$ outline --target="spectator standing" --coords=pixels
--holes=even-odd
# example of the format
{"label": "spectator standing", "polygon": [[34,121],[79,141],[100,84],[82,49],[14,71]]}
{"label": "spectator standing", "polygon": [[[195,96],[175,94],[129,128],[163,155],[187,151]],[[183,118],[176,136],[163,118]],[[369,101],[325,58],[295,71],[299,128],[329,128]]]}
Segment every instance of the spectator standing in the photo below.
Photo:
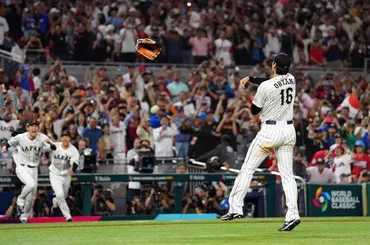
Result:
{"label": "spectator standing", "polygon": [[306,146],[305,156],[307,157],[307,161],[311,161],[312,158],[315,153],[321,150],[328,149],[328,146],[322,138],[322,132],[320,128],[318,128],[314,130],[314,135],[313,139],[307,139]]}
{"label": "spectator standing", "polygon": [[191,33],[190,33],[189,29],[185,28],[183,31],[182,39],[183,43],[183,51],[182,55],[183,61],[182,63],[187,64],[193,64],[192,47],[189,41],[191,37]]}
{"label": "spectator standing", "polygon": [[113,153],[113,158],[115,163],[123,163],[126,157],[127,146],[126,143],[126,132],[128,124],[132,117],[133,117],[134,113],[133,112],[126,116],[127,117],[123,120],[125,121],[120,121],[120,117],[118,115],[114,115],[111,117],[110,132],[111,137],[113,142],[115,146]]}
{"label": "spectator standing", "polygon": [[116,146],[111,135],[110,134],[110,128],[109,124],[104,124],[102,127],[102,135],[99,140],[98,143],[99,159],[103,161],[109,162],[113,162],[113,153],[116,147]]}
{"label": "spectator standing", "polygon": [[272,53],[273,54],[276,54],[280,52],[281,48],[281,38],[278,34],[276,29],[274,28],[270,28],[267,34],[266,33],[264,38],[266,44],[264,48],[264,53],[266,57],[270,57]]}
{"label": "spectator standing", "polygon": [[350,40],[351,41],[353,42],[355,37],[355,33],[360,29],[362,22],[360,18],[351,14],[348,14],[344,16],[344,21],[342,22],[343,28],[346,32],[347,33]]}
{"label": "spectator standing", "polygon": [[361,140],[357,140],[355,143],[355,152],[354,150],[352,173],[356,178],[356,180],[359,178],[360,174],[363,169],[370,169],[370,157],[365,151],[366,147],[363,141]]}
{"label": "spectator standing", "polygon": [[226,38],[226,29],[221,29],[219,33],[219,37],[218,39],[214,41],[215,49],[216,47],[216,52],[215,59],[221,61],[223,61],[223,64],[226,66],[230,66],[232,62],[232,57],[231,53],[232,49],[232,43],[227,39]]}
{"label": "spectator standing", "polygon": [[[351,154],[346,154],[344,148],[340,146],[338,146],[335,150],[335,155],[336,155],[333,160],[333,165],[332,170],[334,173],[336,179],[336,183],[340,183],[341,181],[341,176],[344,175],[342,174],[351,176],[351,168],[352,158]],[[348,180],[351,180],[350,176]]]}
{"label": "spectator standing", "polygon": [[4,138],[6,139],[10,139],[12,135],[12,133],[18,129],[20,125],[20,121],[18,120],[14,120],[12,119],[12,115],[10,111],[7,111],[1,115],[3,120],[0,120],[0,140]]}
{"label": "spectator standing", "polygon": [[214,148],[214,144],[210,143],[214,140],[214,136],[216,136],[217,135],[214,129],[213,125],[211,125],[206,122],[207,116],[205,113],[199,113],[196,118],[195,121],[195,132],[193,137],[191,141],[191,151],[190,156],[193,158],[197,158],[202,155],[211,150]]}
{"label": "spectator standing", "polygon": [[343,48],[338,39],[335,35],[335,30],[337,29],[333,26],[328,27],[328,36],[325,41],[324,44],[325,55],[327,64],[327,66],[335,68],[338,68],[342,66],[342,52]]}
{"label": "spectator standing", "polygon": [[91,148],[94,152],[98,152],[98,143],[99,139],[102,135],[102,131],[101,130],[99,126],[98,128],[97,122],[98,122],[96,118],[92,117],[93,118],[90,118],[89,124],[83,131],[82,135],[83,137],[88,139],[89,141],[89,148]]}
{"label": "spectator standing", "polygon": [[135,51],[136,39],[137,33],[132,23],[126,23],[126,25],[120,30],[120,34],[122,41],[122,45],[120,59],[121,62],[125,62],[134,63],[136,59],[136,49]]}
{"label": "spectator standing", "polygon": [[167,58],[168,63],[179,64],[183,63],[182,60],[182,56],[184,47],[183,38],[182,40],[177,30],[170,30],[167,37],[164,41],[165,50]]}
{"label": "spectator standing", "polygon": [[227,110],[223,117],[223,118],[217,127],[216,131],[217,133],[221,133],[223,135],[228,135],[230,138],[230,144],[234,151],[238,150],[237,149],[237,142],[236,137],[239,132],[239,125],[237,124],[235,116],[233,115],[233,111],[231,110]]}
{"label": "spectator standing", "polygon": [[188,93],[189,91],[188,85],[180,80],[181,79],[180,74],[179,72],[175,72],[173,76],[173,81],[167,85],[167,89],[170,91],[172,98],[172,102],[175,103],[179,100],[179,94],[182,93]]}
{"label": "spectator standing", "polygon": [[11,91],[10,98],[11,96],[11,102],[12,100],[15,109],[17,110],[21,108],[22,104],[26,104],[27,105],[31,104],[31,99],[27,91],[23,89],[21,85],[19,84],[18,83],[15,87],[15,91]]}
{"label": "spectator standing", "polygon": [[2,48],[4,41],[4,39],[7,35],[8,37],[9,28],[8,23],[6,19],[4,17],[0,16],[0,48]]}
{"label": "spectator standing", "polygon": [[316,38],[314,38],[309,49],[309,55],[310,65],[319,66],[324,66],[326,63],[325,57],[325,53],[324,49],[319,42],[320,41]]}
{"label": "spectator standing", "polygon": [[187,93],[183,92],[180,92],[178,98],[180,99],[173,105],[176,107],[181,106],[183,107],[185,116],[189,117],[193,117],[193,116],[195,112],[195,108],[193,103],[187,97]]}
{"label": "spectator standing", "polygon": [[184,113],[184,108],[179,106],[174,110],[176,110],[175,114],[176,116],[173,121],[175,125],[176,125],[179,132],[175,139],[175,144],[177,155],[178,157],[183,158],[186,163],[188,159],[188,154],[190,145],[190,141],[193,133],[192,124],[192,118],[186,117]]}
{"label": "spectator standing", "polygon": [[76,61],[87,61],[91,60],[92,54],[92,43],[90,40],[90,35],[88,31],[85,26],[81,23],[75,28],[74,47],[74,52],[73,59]]}
{"label": "spectator standing", "polygon": [[192,47],[192,54],[194,59],[194,63],[196,64],[200,64],[204,61],[209,59],[209,50],[211,42],[211,40],[206,37],[205,36],[205,31],[201,29],[197,29],[196,32],[196,36],[189,39],[189,43]]}
{"label": "spectator standing", "polygon": [[42,3],[38,2],[35,6],[35,11],[36,25],[36,29],[41,36],[42,43],[45,45],[47,40],[46,36],[49,30],[50,24],[50,20],[48,15],[45,11],[45,7]]}
{"label": "spectator standing", "polygon": [[141,117],[140,125],[138,127],[136,132],[138,136],[141,141],[145,140],[149,142],[149,145],[152,149],[153,147],[153,130],[150,126],[150,122],[145,115],[142,119]]}
{"label": "spectator standing", "polygon": [[65,35],[60,25],[56,25],[56,26],[51,28],[50,35],[50,55],[55,59],[62,59],[62,60],[67,57],[65,56],[66,48],[66,44]]}
{"label": "spectator standing", "polygon": [[312,166],[307,168],[306,170],[308,179],[308,182],[312,184],[322,184],[335,183],[335,177],[333,173],[330,169],[325,167],[325,163],[323,158],[319,158],[316,163],[316,166]]}
{"label": "spectator standing", "polygon": [[175,137],[178,133],[177,129],[172,126],[169,125],[169,119],[166,117],[162,117],[161,120],[161,127],[157,128],[153,130],[153,135],[155,147],[155,156],[158,157],[173,157],[173,137]]}
{"label": "spectator standing", "polygon": [[235,64],[238,65],[249,65],[247,66],[255,65],[255,61],[253,60],[252,53],[252,46],[251,39],[248,37],[244,37],[243,40],[243,42],[237,46],[235,52],[234,51],[234,56]]}

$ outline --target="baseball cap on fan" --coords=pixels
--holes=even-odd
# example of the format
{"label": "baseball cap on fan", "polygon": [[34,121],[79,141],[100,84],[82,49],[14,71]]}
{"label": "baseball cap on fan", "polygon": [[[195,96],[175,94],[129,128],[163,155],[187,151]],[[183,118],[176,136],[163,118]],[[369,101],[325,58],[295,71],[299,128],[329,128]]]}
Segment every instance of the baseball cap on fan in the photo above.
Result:
{"label": "baseball cap on fan", "polygon": [[273,56],[273,59],[276,64],[276,66],[283,70],[287,72],[289,69],[291,62],[291,60],[289,56],[285,53],[280,53],[278,54]]}

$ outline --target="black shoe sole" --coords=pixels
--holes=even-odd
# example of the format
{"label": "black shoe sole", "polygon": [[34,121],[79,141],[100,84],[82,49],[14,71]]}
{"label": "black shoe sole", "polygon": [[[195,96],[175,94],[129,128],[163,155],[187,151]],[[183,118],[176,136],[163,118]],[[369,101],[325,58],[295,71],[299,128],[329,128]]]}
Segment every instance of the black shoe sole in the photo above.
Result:
{"label": "black shoe sole", "polygon": [[222,219],[222,216],[221,219],[223,221],[231,221],[235,219],[240,219],[244,217],[240,215],[235,215],[233,216],[232,216],[226,219]]}
{"label": "black shoe sole", "polygon": [[287,231],[291,231],[300,224],[301,221],[298,219],[299,220],[295,220],[291,223],[285,227],[282,227],[277,230],[281,232]]}

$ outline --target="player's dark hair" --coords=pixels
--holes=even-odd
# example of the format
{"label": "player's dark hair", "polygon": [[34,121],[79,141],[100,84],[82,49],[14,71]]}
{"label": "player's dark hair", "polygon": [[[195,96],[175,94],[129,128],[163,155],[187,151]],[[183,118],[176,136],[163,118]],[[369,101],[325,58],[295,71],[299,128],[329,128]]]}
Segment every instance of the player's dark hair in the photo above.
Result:
{"label": "player's dark hair", "polygon": [[277,66],[276,66],[275,70],[276,68],[276,74],[280,75],[284,75],[288,73],[290,71],[281,68]]}
{"label": "player's dark hair", "polygon": [[41,72],[39,68],[34,68],[33,71],[32,70],[34,76],[38,76],[42,73]]}
{"label": "player's dark hair", "polygon": [[150,142],[147,140],[141,140],[140,143],[140,145],[145,142],[146,143],[150,146]]}

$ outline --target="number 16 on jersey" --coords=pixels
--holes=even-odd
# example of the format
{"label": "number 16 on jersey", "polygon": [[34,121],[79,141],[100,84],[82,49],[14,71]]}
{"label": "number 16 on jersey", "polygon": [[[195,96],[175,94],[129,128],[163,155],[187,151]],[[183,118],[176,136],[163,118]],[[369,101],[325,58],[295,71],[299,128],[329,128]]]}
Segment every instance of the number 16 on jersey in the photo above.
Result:
{"label": "number 16 on jersey", "polygon": [[293,92],[293,88],[289,88],[281,90],[281,105],[284,105],[284,103],[289,104],[293,101],[293,97],[292,92]]}

